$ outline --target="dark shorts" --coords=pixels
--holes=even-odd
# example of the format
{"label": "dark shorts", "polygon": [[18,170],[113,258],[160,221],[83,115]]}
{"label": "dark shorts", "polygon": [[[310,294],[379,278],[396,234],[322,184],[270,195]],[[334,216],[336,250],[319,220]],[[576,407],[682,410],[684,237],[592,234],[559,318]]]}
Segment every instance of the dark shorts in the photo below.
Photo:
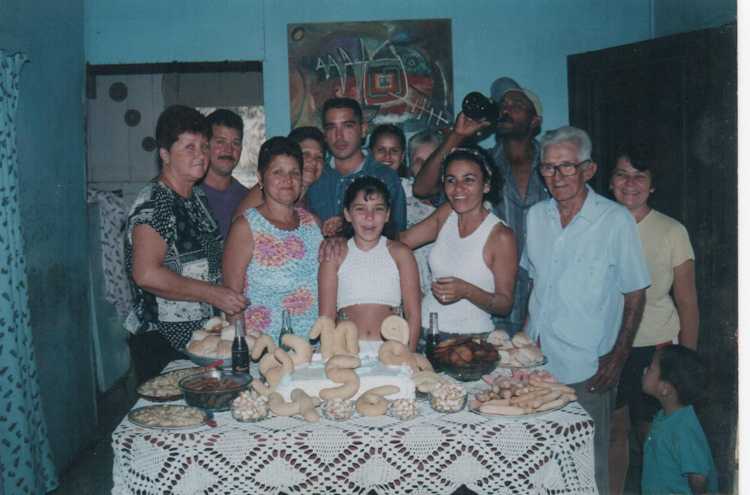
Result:
{"label": "dark shorts", "polygon": [[643,422],[650,422],[661,407],[657,399],[642,393],[642,377],[645,370],[649,367],[657,346],[647,346],[645,347],[633,347],[627,360],[623,367],[618,386],[615,409],[619,409],[627,405],[629,409],[630,418],[632,423]]}

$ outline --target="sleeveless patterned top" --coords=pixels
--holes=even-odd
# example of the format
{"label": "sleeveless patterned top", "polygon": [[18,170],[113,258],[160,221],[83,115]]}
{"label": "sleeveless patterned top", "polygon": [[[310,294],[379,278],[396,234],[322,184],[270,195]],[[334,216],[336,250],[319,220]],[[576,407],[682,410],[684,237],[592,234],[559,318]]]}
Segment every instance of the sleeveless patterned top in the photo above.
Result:
{"label": "sleeveless patterned top", "polygon": [[317,286],[318,250],[322,237],[320,230],[312,215],[302,208],[295,208],[300,220],[298,228],[291,230],[282,230],[273,225],[255,209],[248,209],[244,214],[253,234],[254,244],[253,257],[246,270],[245,295],[250,303],[245,312],[246,329],[258,331],[269,335],[277,342],[282,324],[282,313],[284,309],[289,310],[294,334],[306,336],[318,316],[318,290]]}

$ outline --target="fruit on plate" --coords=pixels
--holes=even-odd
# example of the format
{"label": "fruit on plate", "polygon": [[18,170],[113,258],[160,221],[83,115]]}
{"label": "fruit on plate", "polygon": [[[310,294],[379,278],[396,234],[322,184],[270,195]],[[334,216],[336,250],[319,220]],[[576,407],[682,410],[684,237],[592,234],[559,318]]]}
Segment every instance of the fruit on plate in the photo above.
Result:
{"label": "fruit on plate", "polygon": [[495,363],[498,359],[498,352],[493,346],[477,338],[467,337],[448,338],[440,343],[435,348],[433,359],[440,365],[446,365],[459,368],[477,364],[490,362]]}

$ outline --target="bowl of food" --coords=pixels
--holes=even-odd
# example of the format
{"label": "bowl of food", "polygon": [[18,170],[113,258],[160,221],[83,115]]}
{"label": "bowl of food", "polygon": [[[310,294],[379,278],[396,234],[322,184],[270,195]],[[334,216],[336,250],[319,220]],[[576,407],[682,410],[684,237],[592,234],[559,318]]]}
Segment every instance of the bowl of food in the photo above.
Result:
{"label": "bowl of food", "polygon": [[209,411],[216,412],[229,410],[232,402],[242,391],[247,390],[252,378],[249,374],[235,374],[230,371],[220,370],[212,370],[183,378],[178,384],[187,404]]}
{"label": "bowl of food", "polygon": [[446,413],[453,413],[461,411],[466,404],[468,395],[466,390],[461,384],[455,383],[440,383],[430,392],[429,399],[431,407],[437,412]]}
{"label": "bowl of food", "polygon": [[429,359],[435,371],[442,372],[460,381],[468,382],[480,380],[482,376],[490,373],[497,367],[499,355],[494,346],[479,338],[473,337],[459,337],[443,340],[438,344]]}

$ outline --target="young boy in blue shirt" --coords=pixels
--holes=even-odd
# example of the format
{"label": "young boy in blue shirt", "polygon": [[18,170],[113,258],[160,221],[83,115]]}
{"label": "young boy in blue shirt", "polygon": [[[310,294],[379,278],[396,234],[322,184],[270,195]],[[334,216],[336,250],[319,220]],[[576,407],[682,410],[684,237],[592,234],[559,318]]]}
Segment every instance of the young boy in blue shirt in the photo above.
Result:
{"label": "young boy in blue shirt", "polygon": [[691,404],[699,397],[706,384],[705,368],[695,351],[679,345],[670,345],[656,352],[649,367],[642,378],[643,391],[660,401],[662,408],[655,417],[644,445],[642,484],[642,495],[661,494],[693,494],[714,493],[718,491],[717,474],[706,437]]}

